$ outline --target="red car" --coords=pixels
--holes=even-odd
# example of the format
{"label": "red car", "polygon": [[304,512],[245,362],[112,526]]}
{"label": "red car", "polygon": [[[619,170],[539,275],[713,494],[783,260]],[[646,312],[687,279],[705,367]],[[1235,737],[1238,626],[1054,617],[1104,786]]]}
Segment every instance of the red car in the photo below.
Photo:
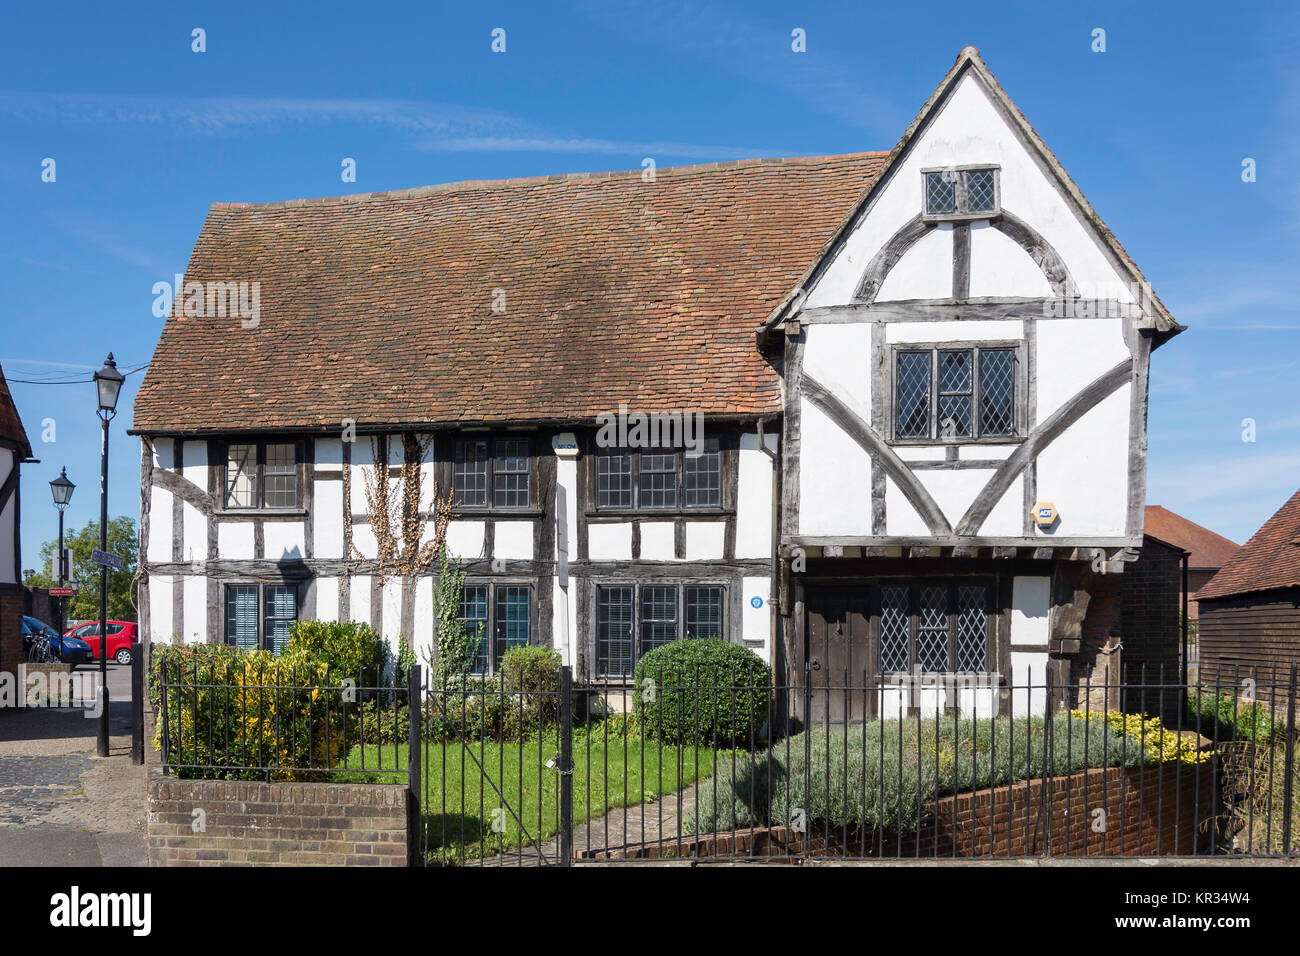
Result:
{"label": "red car", "polygon": [[[132,659],[132,645],[137,639],[137,626],[136,622],[107,621],[108,637],[108,651],[110,658],[120,664],[130,664]],[[67,631],[65,635],[78,638],[89,644],[92,654],[91,663],[98,662],[100,658],[99,622],[90,622],[75,627]]]}

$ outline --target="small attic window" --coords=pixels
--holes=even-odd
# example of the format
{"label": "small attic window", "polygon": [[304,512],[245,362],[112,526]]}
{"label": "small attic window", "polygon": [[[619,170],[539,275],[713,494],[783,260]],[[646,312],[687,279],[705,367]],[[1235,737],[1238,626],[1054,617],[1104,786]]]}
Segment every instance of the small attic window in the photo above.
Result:
{"label": "small attic window", "polygon": [[988,218],[999,213],[1000,199],[997,167],[981,166],[923,170],[925,219],[959,220]]}

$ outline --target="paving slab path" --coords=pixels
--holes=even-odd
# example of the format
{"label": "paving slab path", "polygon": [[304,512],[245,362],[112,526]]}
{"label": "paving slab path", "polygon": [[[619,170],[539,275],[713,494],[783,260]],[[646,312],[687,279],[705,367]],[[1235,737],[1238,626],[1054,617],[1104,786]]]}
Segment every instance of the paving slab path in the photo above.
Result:
{"label": "paving slab path", "polygon": [[110,668],[110,757],[96,757],[98,722],[79,707],[0,710],[0,866],[147,866],[145,831],[145,768],[130,763],[130,712],[129,667]]}

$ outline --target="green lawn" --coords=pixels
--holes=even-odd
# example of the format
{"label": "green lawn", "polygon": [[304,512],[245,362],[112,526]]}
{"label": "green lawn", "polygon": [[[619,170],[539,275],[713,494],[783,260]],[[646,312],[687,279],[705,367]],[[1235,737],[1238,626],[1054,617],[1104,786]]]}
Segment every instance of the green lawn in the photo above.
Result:
{"label": "green lawn", "polygon": [[[560,753],[556,733],[523,742],[425,743],[422,757],[426,784],[421,797],[428,834],[430,862],[457,862],[549,840],[557,833],[559,822],[559,773],[545,764]],[[637,805],[710,776],[716,752],[708,748],[679,747],[595,733],[590,736],[574,733],[573,814],[575,825],[619,807]],[[343,773],[339,778],[395,783],[405,782],[405,774]],[[407,747],[383,747],[383,767],[406,766]],[[347,767],[362,767],[362,749],[359,745],[349,755]],[[377,747],[365,745],[365,766],[377,764]],[[726,752],[717,752],[718,759],[726,759]]]}

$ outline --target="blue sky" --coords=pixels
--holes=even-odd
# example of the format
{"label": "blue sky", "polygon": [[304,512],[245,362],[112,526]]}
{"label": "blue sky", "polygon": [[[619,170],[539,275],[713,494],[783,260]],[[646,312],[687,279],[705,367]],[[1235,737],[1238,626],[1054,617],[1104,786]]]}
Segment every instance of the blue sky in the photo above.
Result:
{"label": "blue sky", "polygon": [[[152,314],[154,284],[182,271],[210,202],[279,200],[476,179],[636,167],[649,155],[659,166],[749,157],[828,154],[890,148],[966,43],[974,45],[1189,331],[1154,354],[1151,392],[1149,498],[1242,542],[1300,485],[1300,307],[1295,296],[1300,196],[1296,175],[1300,128],[1300,17],[1285,3],[1006,4],[722,3],[389,4],[369,3],[47,4],[11,5],[0,31],[0,317],[0,358],[41,463],[23,468],[23,556],[28,568],[57,525],[46,484],[63,464],[79,487],[67,519],[74,527],[97,516],[98,428],[91,384],[26,384],[20,380],[86,380],[111,349],[125,370],[147,363],[163,323]],[[126,436],[140,374],[130,376],[112,436],[111,511],[138,515],[139,445]],[[357,160],[357,182],[339,181],[344,157]],[[806,30],[807,53],[790,51],[794,28]],[[506,53],[491,52],[491,31],[506,30]],[[206,30],[206,53],[190,50],[195,27]],[[45,157],[56,160],[56,182],[40,179]],[[1257,181],[1242,182],[1241,163],[1256,160]],[[1106,52],[1091,51],[1095,28],[1106,30]],[[1256,441],[1241,440],[1246,418],[1256,421]]]}

